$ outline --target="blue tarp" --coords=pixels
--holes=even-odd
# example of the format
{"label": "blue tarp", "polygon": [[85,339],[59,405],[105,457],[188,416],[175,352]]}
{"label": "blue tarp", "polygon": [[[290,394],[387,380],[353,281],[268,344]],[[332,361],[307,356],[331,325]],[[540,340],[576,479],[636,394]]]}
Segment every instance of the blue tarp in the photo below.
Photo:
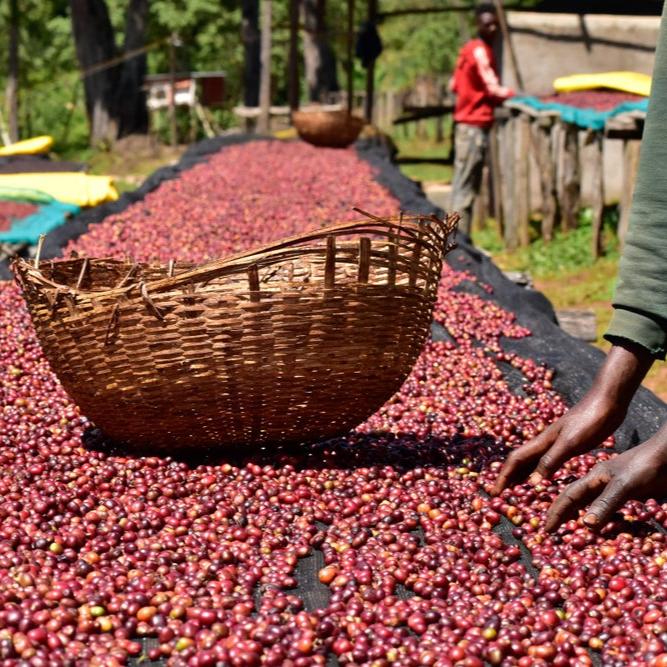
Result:
{"label": "blue tarp", "polygon": [[600,111],[592,109],[581,108],[555,102],[544,102],[534,97],[524,96],[511,97],[511,102],[531,107],[539,111],[548,110],[554,110],[559,112],[563,121],[585,128],[596,130],[603,130],[607,119],[620,114],[638,110],[646,112],[648,108],[648,98],[634,102],[625,102],[607,111]]}
{"label": "blue tarp", "polygon": [[37,243],[40,235],[46,234],[65,223],[68,217],[79,212],[81,207],[53,200],[39,206],[36,212],[22,219],[14,220],[9,230],[0,232],[0,243],[26,243],[32,245]]}

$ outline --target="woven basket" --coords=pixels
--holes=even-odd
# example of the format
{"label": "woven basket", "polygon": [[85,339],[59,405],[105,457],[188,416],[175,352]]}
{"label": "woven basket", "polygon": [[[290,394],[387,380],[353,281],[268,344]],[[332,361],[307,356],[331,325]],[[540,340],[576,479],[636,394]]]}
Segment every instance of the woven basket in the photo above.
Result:
{"label": "woven basket", "polygon": [[149,265],[110,259],[76,258],[38,263],[19,260],[13,265],[45,354],[63,386],[85,415],[113,441],[156,450],[311,441],[343,434],[367,418],[397,391],[410,371],[427,337],[442,266],[458,218],[454,213],[443,222],[433,217],[410,216],[343,223],[201,266],[169,262],[169,266]]}
{"label": "woven basket", "polygon": [[293,111],[292,116],[292,121],[301,139],[313,145],[321,147],[344,148],[355,142],[364,126],[363,119],[349,114],[343,110],[336,110],[330,111],[318,110],[316,111]]}

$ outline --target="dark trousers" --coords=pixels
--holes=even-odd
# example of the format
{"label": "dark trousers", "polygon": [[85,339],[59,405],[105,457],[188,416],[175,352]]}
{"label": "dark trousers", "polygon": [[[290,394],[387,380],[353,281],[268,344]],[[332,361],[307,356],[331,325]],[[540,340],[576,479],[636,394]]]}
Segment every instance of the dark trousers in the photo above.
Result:
{"label": "dark trousers", "polygon": [[459,229],[466,234],[470,234],[474,201],[480,189],[483,169],[488,143],[489,131],[480,127],[458,123],[455,130],[455,155],[454,172],[452,188],[451,210],[459,213],[461,217],[459,225]]}

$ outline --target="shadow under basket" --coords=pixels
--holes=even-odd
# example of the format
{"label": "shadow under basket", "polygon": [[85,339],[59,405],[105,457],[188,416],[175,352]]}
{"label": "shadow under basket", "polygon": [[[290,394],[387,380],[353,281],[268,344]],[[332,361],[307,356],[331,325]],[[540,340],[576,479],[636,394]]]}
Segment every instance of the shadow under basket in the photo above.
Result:
{"label": "shadow under basket", "polygon": [[405,215],[400,218],[375,218],[339,224],[201,266],[169,262],[168,267],[108,259],[78,258],[34,263],[19,259],[13,265],[44,352],[62,385],[88,418],[116,443],[165,452],[312,441],[344,434],[370,416],[396,392],[408,375],[427,338],[444,256],[450,248],[457,215],[442,221],[434,217]]}
{"label": "shadow under basket", "polygon": [[292,116],[292,121],[300,138],[313,145],[320,147],[345,148],[355,142],[364,126],[364,120],[356,116],[351,115],[345,110],[318,110],[314,111],[293,111]]}

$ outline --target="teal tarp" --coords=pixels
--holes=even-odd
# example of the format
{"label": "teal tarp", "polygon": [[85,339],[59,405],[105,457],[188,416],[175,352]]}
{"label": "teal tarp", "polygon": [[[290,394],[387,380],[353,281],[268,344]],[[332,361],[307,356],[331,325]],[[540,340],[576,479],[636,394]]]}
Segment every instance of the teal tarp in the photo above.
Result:
{"label": "teal tarp", "polygon": [[78,213],[80,208],[74,205],[53,200],[49,203],[40,205],[36,212],[22,219],[14,220],[9,230],[0,232],[0,243],[26,243],[32,245],[37,243],[40,235],[45,234],[64,224],[69,216]]}
{"label": "teal tarp", "polygon": [[648,99],[632,102],[624,102],[610,110],[604,111],[576,107],[569,105],[552,102],[544,102],[535,97],[523,96],[511,97],[512,103],[518,103],[535,109],[539,111],[548,110],[554,110],[559,112],[563,121],[585,128],[596,130],[603,130],[607,119],[620,114],[638,110],[646,112],[648,108]]}

